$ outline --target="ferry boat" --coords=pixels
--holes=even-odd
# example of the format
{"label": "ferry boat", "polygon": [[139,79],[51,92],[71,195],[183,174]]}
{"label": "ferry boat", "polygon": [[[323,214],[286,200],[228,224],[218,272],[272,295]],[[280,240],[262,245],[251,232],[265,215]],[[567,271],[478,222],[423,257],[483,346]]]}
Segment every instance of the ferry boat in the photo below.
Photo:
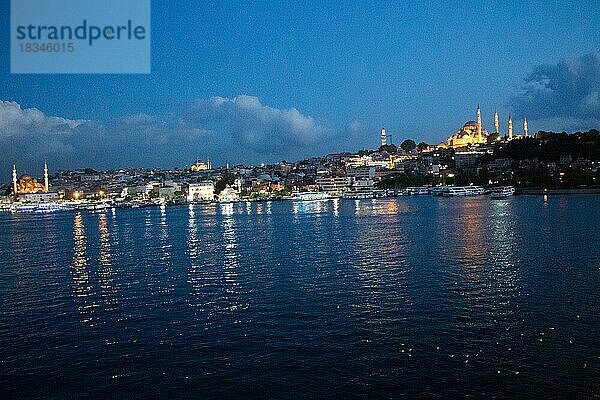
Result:
{"label": "ferry boat", "polygon": [[51,213],[65,211],[70,211],[74,209],[73,207],[67,204],[60,203],[54,202],[50,202],[46,203],[36,203],[14,204],[11,206],[10,211],[14,213]]}
{"label": "ferry boat", "polygon": [[442,196],[444,192],[448,187],[446,186],[437,186],[429,188],[429,194],[436,196]]}
{"label": "ferry boat", "polygon": [[374,193],[370,191],[364,191],[366,192],[358,191],[350,191],[343,194],[342,198],[347,199],[355,199],[353,200],[362,199],[370,199],[374,198]]}
{"label": "ferry boat", "polygon": [[481,195],[485,194],[485,188],[478,186],[445,186],[447,187],[442,187],[441,191],[441,195],[445,197],[462,196],[474,196]]}
{"label": "ferry boat", "polygon": [[481,195],[485,194],[485,190],[483,187],[479,186],[466,186],[464,188],[468,197],[469,196]]}
{"label": "ferry boat", "polygon": [[501,187],[493,188],[490,194],[491,198],[497,199],[506,198],[511,196],[514,195],[515,191],[514,187],[510,186],[503,186]]}
{"label": "ferry boat", "polygon": [[467,192],[465,188],[466,187],[462,187],[458,186],[456,187],[446,187],[444,191],[443,189],[442,196],[445,197],[466,196],[467,196]]}
{"label": "ferry boat", "polygon": [[330,198],[330,196],[325,192],[296,192],[291,194],[291,196],[292,200],[297,201],[307,201],[326,200]]}
{"label": "ferry boat", "polygon": [[425,187],[407,187],[406,190],[407,194],[410,195],[425,195],[429,194],[429,188]]}

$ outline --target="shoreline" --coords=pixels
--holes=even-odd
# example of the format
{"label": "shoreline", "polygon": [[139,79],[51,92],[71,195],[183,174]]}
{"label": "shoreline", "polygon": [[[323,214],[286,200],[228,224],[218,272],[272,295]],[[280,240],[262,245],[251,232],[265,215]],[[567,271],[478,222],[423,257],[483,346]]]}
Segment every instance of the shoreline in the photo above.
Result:
{"label": "shoreline", "polygon": [[600,187],[595,187],[591,188],[586,188],[559,189],[530,188],[516,188],[515,195],[571,195],[594,194],[600,194]]}

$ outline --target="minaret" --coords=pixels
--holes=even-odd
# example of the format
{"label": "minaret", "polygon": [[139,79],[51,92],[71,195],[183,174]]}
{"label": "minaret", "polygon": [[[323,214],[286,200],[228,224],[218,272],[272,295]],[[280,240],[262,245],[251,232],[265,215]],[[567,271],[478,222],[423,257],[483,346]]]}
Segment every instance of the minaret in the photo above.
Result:
{"label": "minaret", "polygon": [[13,179],[13,194],[16,195],[18,194],[17,175],[16,169],[16,165],[14,163],[13,166],[13,173],[12,171]]}
{"label": "minaret", "polygon": [[482,140],[482,128],[481,113],[480,108],[478,103],[477,112],[477,128],[478,142],[481,142]]}
{"label": "minaret", "polygon": [[524,130],[524,137],[527,137],[528,135],[528,125],[526,117],[525,116],[524,122],[524,126],[523,124]]}
{"label": "minaret", "polygon": [[47,194],[49,191],[49,183],[48,170],[47,163],[45,160],[44,165],[44,190]]}
{"label": "minaret", "polygon": [[381,146],[385,146],[387,143],[386,132],[385,128],[382,128],[381,131]]}
{"label": "minaret", "polygon": [[511,140],[513,139],[513,128],[512,119],[509,113],[508,126],[508,139]]}
{"label": "minaret", "polygon": [[494,116],[494,119],[495,133],[499,134],[499,117],[496,109]]}

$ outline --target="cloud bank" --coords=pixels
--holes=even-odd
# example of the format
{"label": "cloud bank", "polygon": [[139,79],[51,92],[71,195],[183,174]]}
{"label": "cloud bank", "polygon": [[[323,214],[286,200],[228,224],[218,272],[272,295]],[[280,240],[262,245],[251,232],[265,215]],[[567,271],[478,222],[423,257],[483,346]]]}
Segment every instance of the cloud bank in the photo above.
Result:
{"label": "cloud bank", "polygon": [[34,108],[23,108],[16,102],[0,101],[0,149],[3,154],[0,164],[2,181],[9,179],[13,161],[23,170],[36,174],[44,159],[48,159],[52,169],[90,167],[99,168],[114,168],[130,166],[154,166],[167,167],[188,165],[197,158],[205,159],[209,157],[216,163],[274,162],[284,159],[292,160],[313,155],[321,149],[327,149],[330,131],[311,117],[294,108],[280,109],[263,105],[257,97],[242,95],[232,98],[215,97],[195,100],[187,108],[163,117],[144,114],[132,115],[105,123],[89,120],[75,120],[47,115]]}
{"label": "cloud bank", "polygon": [[566,130],[581,130],[600,126],[600,51],[576,58],[560,60],[557,64],[545,64],[537,66],[525,79],[524,83],[521,87],[510,99],[509,106],[517,115],[526,115],[532,120],[537,120],[536,125],[543,129]]}

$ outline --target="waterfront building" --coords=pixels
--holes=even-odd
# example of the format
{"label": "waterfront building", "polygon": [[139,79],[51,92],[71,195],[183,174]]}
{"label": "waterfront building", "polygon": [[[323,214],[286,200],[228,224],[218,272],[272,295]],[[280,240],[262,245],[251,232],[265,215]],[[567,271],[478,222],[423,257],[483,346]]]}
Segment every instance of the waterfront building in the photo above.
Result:
{"label": "waterfront building", "polygon": [[374,181],[371,179],[358,179],[353,182],[352,189],[357,192],[372,192],[372,191],[374,187]]}
{"label": "waterfront building", "polygon": [[512,140],[513,138],[513,125],[511,116],[509,113],[508,124],[508,140]]}
{"label": "waterfront building", "polygon": [[348,167],[346,172],[347,176],[351,177],[355,179],[374,179],[375,175],[376,169],[375,167],[362,166],[360,167]]}
{"label": "waterfront building", "polygon": [[333,194],[341,194],[344,192],[349,190],[352,185],[353,178],[345,176],[339,177],[319,177],[316,179],[316,183],[322,191]]}
{"label": "waterfront building", "polygon": [[121,197],[124,198],[130,196],[132,197],[137,196],[143,196],[147,195],[147,189],[146,185],[134,185],[130,186],[125,186],[121,192]]}
{"label": "waterfront building", "polygon": [[236,202],[240,200],[239,192],[233,188],[231,187],[226,187],[218,196],[219,202],[223,203],[227,203]]}
{"label": "waterfront building", "polygon": [[196,183],[189,184],[187,198],[188,202],[199,201],[214,201],[214,186],[213,182],[209,181],[204,182]]}

